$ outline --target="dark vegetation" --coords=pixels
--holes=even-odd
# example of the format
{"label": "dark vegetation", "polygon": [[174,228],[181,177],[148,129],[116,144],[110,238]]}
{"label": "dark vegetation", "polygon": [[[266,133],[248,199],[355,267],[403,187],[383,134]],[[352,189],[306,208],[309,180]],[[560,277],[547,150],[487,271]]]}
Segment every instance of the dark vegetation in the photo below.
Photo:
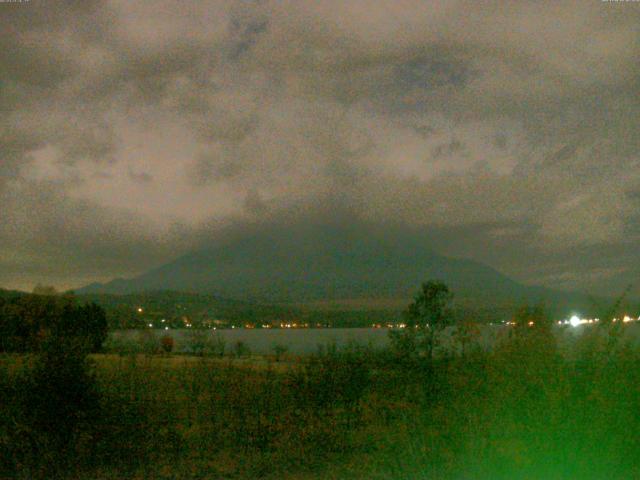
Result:
{"label": "dark vegetation", "polygon": [[80,304],[73,295],[58,295],[51,292],[46,294],[7,294],[0,297],[0,352],[12,352],[16,353],[37,352],[49,345],[56,342],[76,343],[91,352],[98,352],[106,339],[108,328],[105,310],[94,303]]}
{"label": "dark vegetation", "polygon": [[95,345],[68,325],[86,320],[86,308],[65,297],[34,296],[2,303],[3,323],[15,309],[41,327],[22,344],[21,355],[5,353],[0,361],[0,478],[40,479],[59,478],[294,478],[431,479],[435,478],[524,479],[619,479],[640,478],[640,415],[640,351],[627,340],[623,330],[637,326],[604,321],[586,329],[568,347],[561,345],[541,307],[523,307],[514,314],[514,327],[503,329],[503,335],[489,352],[480,346],[473,323],[459,324],[453,349],[439,350],[439,333],[450,321],[450,294],[444,284],[427,282],[405,314],[409,327],[382,351],[355,345],[340,349],[328,345],[311,356],[292,361],[280,350],[273,358],[252,362],[249,350],[241,345],[212,349],[204,343],[198,357],[181,357],[162,352],[158,345],[146,355],[88,355]]}
{"label": "dark vegetation", "polygon": [[[282,323],[308,324],[310,328],[321,327],[345,328],[352,327],[370,327],[372,323],[394,323],[400,319],[400,312],[394,309],[350,309],[326,310],[294,306],[247,302],[228,299],[209,294],[165,291],[121,295],[99,294],[83,294],[76,296],[83,301],[97,304],[105,309],[110,329],[134,329],[147,328],[150,322],[157,328],[168,326],[172,328],[184,328],[187,321],[195,328],[220,328],[243,327],[248,324],[256,328],[266,325],[278,327]],[[142,312],[137,311],[140,306],[144,307]],[[162,318],[166,321],[161,324]]]}

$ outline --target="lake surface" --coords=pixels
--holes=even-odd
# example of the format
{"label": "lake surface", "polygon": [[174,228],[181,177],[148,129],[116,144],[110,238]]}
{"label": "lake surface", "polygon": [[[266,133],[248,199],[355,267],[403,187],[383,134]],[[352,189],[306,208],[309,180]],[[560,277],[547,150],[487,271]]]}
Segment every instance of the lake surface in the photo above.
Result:
{"label": "lake surface", "polygon": [[[139,344],[147,340],[164,336],[171,336],[175,342],[174,351],[185,353],[190,352],[194,336],[201,335],[213,339],[217,337],[224,339],[227,352],[231,352],[237,342],[242,342],[255,354],[272,354],[276,345],[285,346],[292,354],[307,354],[317,352],[320,346],[334,345],[341,347],[354,343],[380,349],[389,343],[388,328],[327,328],[325,329],[242,329],[204,330],[175,329],[166,331],[160,330],[118,330],[110,334],[112,340],[123,341],[132,344]],[[483,349],[490,349],[500,337],[506,335],[511,327],[499,325],[481,327],[476,340]],[[561,349],[569,349],[574,340],[588,329],[597,327],[584,325],[577,327],[558,327],[554,329]],[[640,321],[623,326],[623,337],[635,344],[640,344]],[[441,343],[446,346],[452,345],[451,336],[454,329],[448,329],[444,333]]]}

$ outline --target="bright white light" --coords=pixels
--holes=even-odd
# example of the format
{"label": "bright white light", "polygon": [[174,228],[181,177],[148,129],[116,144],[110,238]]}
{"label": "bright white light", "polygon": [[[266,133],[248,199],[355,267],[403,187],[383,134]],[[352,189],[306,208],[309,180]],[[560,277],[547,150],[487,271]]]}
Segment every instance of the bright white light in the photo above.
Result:
{"label": "bright white light", "polygon": [[153,327],[153,324],[151,323],[148,324],[149,327]]}
{"label": "bright white light", "polygon": [[580,318],[577,316],[575,315],[570,318],[569,322],[571,325],[571,326],[575,327],[579,326],[582,322]]}
{"label": "bright white light", "polygon": [[165,326],[165,330],[168,330],[169,329],[168,325],[166,328]]}

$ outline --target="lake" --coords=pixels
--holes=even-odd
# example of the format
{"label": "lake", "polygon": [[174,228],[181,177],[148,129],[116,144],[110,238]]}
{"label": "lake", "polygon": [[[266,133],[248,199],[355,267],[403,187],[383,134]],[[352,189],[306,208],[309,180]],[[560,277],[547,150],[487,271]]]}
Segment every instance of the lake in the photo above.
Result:
{"label": "lake", "polygon": [[[287,346],[289,352],[295,354],[309,354],[317,351],[320,345],[325,346],[333,344],[339,347],[355,342],[364,345],[370,345],[374,347],[384,347],[388,342],[388,336],[387,329],[357,328],[328,328],[324,329],[227,329],[214,331],[210,330],[199,331],[201,334],[224,338],[228,350],[240,341],[250,348],[252,353],[261,354],[271,354],[275,345]],[[194,331],[186,329],[174,329],[169,331],[155,330],[151,331],[157,336],[171,336],[175,342],[174,352],[189,352],[191,340]],[[121,330],[110,333],[114,337],[134,341],[140,337],[141,332],[136,330]]]}
{"label": "lake", "polygon": [[[228,352],[238,342],[242,342],[255,354],[271,354],[275,345],[287,346],[289,352],[295,354],[307,354],[316,352],[320,346],[335,345],[339,347],[354,343],[380,349],[389,343],[388,328],[328,328],[324,329],[244,329],[204,330],[175,329],[166,331],[160,330],[118,330],[110,333],[111,339],[124,340],[129,343],[140,342],[141,336],[151,334],[158,338],[171,335],[175,342],[174,352],[189,353],[193,335],[202,335],[223,338]],[[485,349],[491,348],[498,338],[506,334],[511,327],[499,325],[481,327],[477,341]],[[575,338],[594,326],[582,325],[577,327],[562,326],[554,328],[561,348],[570,346]],[[634,343],[640,343],[640,321],[623,326],[623,337]],[[450,328],[444,332],[443,345],[451,345],[451,336],[454,330]]]}

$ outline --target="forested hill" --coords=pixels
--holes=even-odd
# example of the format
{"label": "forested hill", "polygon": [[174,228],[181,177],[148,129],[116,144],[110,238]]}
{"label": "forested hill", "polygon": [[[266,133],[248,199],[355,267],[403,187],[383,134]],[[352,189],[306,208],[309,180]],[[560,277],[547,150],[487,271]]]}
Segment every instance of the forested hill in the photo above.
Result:
{"label": "forested hill", "polygon": [[426,230],[345,223],[272,226],[242,232],[205,246],[162,266],[130,279],[119,279],[103,284],[95,284],[79,289],[79,293],[109,293],[126,294],[165,290],[197,292],[262,303],[301,303],[355,299],[410,299],[420,284],[427,279],[439,279],[447,283],[463,303],[483,308],[527,302],[545,302],[554,309],[583,308],[591,304],[584,294],[561,292],[541,287],[524,285],[481,263],[468,259],[452,258],[441,255],[429,248],[429,234]]}

